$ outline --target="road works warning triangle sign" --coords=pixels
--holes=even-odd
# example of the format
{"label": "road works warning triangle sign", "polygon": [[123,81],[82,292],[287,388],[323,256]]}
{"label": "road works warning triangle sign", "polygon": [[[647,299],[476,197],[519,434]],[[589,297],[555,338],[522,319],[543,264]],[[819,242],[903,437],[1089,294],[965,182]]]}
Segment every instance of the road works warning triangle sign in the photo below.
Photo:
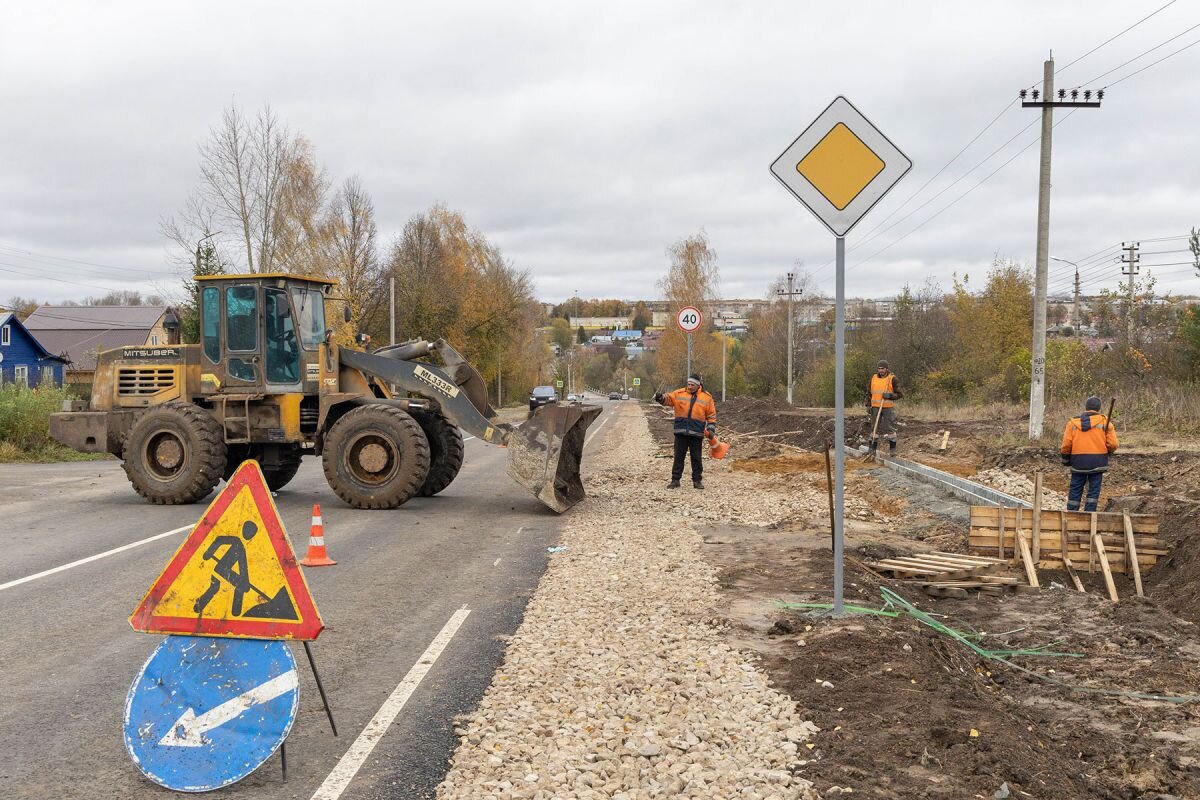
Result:
{"label": "road works warning triangle sign", "polygon": [[257,461],[245,461],[209,507],[129,619],[133,629],[144,632],[270,639],[314,640],[324,627]]}

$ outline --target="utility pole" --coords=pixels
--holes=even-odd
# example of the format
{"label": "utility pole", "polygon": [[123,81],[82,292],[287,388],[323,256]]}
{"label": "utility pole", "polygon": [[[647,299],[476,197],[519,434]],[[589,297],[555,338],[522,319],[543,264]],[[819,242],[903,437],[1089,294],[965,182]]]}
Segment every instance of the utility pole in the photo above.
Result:
{"label": "utility pole", "polygon": [[1057,107],[1084,108],[1099,108],[1103,95],[1103,90],[1094,93],[1090,90],[1085,90],[1081,101],[1079,89],[1071,89],[1069,101],[1066,90],[1059,89],[1055,100],[1054,79],[1054,62],[1052,57],[1044,62],[1043,87],[1041,91],[1032,90],[1032,100],[1027,99],[1030,90],[1022,89],[1019,94],[1023,108],[1041,108],[1042,114],[1036,249],[1035,264],[1035,286],[1030,404],[1029,439],[1038,439],[1042,436],[1045,407],[1045,369],[1049,231],[1053,110]]}
{"label": "utility pole", "polygon": [[395,345],[396,341],[395,312],[395,277],[394,274],[390,277],[389,286],[390,284],[390,344]]}
{"label": "utility pole", "polygon": [[498,342],[497,349],[497,407],[503,407],[502,396],[502,351],[501,346]]}
{"label": "utility pole", "polygon": [[724,404],[726,397],[726,361],[727,357],[726,353],[728,344],[727,339],[727,320],[724,320],[722,326],[722,378],[721,399]]}
{"label": "utility pole", "polygon": [[1083,333],[1079,330],[1081,326],[1079,323],[1079,267],[1075,266],[1075,305],[1070,314],[1070,320],[1074,326],[1072,330],[1074,330],[1076,339],[1081,337]]}
{"label": "utility pole", "polygon": [[794,297],[802,294],[804,292],[794,290],[795,272],[787,272],[787,290],[777,290],[778,295],[787,295],[787,401],[790,406],[793,402],[793,395],[794,373],[793,364],[794,330],[793,303]]}
{"label": "utility pole", "polygon": [[1074,262],[1064,259],[1058,257],[1050,256],[1050,260],[1053,260],[1068,264],[1075,268],[1074,283],[1074,292],[1072,316],[1072,327],[1075,338],[1080,338],[1081,335],[1079,331],[1080,307],[1080,287],[1079,266]]}
{"label": "utility pole", "polygon": [[1134,242],[1127,245],[1124,241],[1121,248],[1126,252],[1122,257],[1122,274],[1126,276],[1128,297],[1127,304],[1127,344],[1132,345],[1134,341],[1135,332],[1136,308],[1135,279],[1139,272],[1139,266],[1140,257],[1139,253],[1140,243]]}

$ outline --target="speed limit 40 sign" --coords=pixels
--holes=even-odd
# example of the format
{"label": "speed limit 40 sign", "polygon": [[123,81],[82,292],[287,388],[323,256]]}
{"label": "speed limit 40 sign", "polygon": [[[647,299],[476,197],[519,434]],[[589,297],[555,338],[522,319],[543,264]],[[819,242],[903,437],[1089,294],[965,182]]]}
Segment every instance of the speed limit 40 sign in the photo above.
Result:
{"label": "speed limit 40 sign", "polygon": [[677,317],[677,323],[680,329],[691,334],[700,328],[703,320],[702,312],[694,306],[687,306],[679,310]]}

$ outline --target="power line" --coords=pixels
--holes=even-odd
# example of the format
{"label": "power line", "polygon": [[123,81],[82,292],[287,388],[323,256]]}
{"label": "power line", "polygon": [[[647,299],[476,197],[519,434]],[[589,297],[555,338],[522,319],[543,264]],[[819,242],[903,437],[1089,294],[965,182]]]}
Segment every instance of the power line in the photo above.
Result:
{"label": "power line", "polygon": [[1036,118],[1016,133],[1007,141],[991,153],[923,203],[895,222],[857,242],[851,250],[861,248],[869,241],[901,224],[926,207],[1000,152],[1031,127],[1037,123]]}
{"label": "power line", "polygon": [[152,275],[160,275],[161,273],[151,271],[100,263],[49,255],[13,247],[9,245],[0,244],[0,252],[27,258],[31,260],[44,262],[48,260],[52,262],[57,261],[119,271]]}
{"label": "power line", "polygon": [[922,192],[961,156],[1001,118],[1015,105],[1009,100],[1004,106],[999,114],[995,117],[929,179],[876,225],[869,230],[865,232],[864,236],[869,236],[881,227],[891,218]]}
{"label": "power line", "polygon": [[[847,270],[856,268],[869,261],[905,239],[955,205],[1004,168],[1040,140],[1040,138],[1033,139],[997,168],[937,212],[900,237],[871,255],[861,260]],[[1076,113],[1075,109],[1064,115],[1059,121],[1054,123],[1054,127],[1060,125]]]}
{"label": "power line", "polygon": [[1143,67],[1106,86],[1105,88],[1111,88],[1175,56],[1195,46],[1200,43],[1200,38],[1190,44],[1183,47],[1154,62]]}
{"label": "power line", "polygon": [[1096,83],[1102,78],[1107,76],[1134,62],[1177,39],[1200,27],[1199,23],[1152,47],[1136,56],[1109,70],[1093,78],[1078,85],[1074,88],[1078,88],[1084,85]]}
{"label": "power line", "polygon": [[1075,64],[1132,30],[1151,18],[1175,3],[1178,0],[1171,0],[1164,5],[1103,42],[1057,70],[1055,74],[1060,73]]}

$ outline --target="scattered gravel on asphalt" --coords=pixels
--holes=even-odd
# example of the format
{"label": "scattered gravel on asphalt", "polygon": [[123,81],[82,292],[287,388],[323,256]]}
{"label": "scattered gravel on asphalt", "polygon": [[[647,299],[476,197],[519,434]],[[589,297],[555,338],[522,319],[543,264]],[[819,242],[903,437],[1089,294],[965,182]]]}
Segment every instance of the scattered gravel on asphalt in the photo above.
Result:
{"label": "scattered gravel on asphalt", "polygon": [[461,742],[437,796],[443,800],[502,798],[760,798],[818,798],[808,782],[791,773],[815,727],[799,715],[792,700],[771,688],[752,658],[725,644],[718,619],[717,571],[705,561],[696,525],[716,520],[765,526],[790,515],[820,513],[825,495],[793,486],[764,490],[762,479],[729,471],[725,465],[706,461],[706,491],[666,489],[669,463],[658,458],[643,415],[636,406],[623,406],[613,421],[602,450],[589,456],[584,469],[591,499],[569,512],[561,543],[569,548],[554,555],[479,709],[457,724]]}

